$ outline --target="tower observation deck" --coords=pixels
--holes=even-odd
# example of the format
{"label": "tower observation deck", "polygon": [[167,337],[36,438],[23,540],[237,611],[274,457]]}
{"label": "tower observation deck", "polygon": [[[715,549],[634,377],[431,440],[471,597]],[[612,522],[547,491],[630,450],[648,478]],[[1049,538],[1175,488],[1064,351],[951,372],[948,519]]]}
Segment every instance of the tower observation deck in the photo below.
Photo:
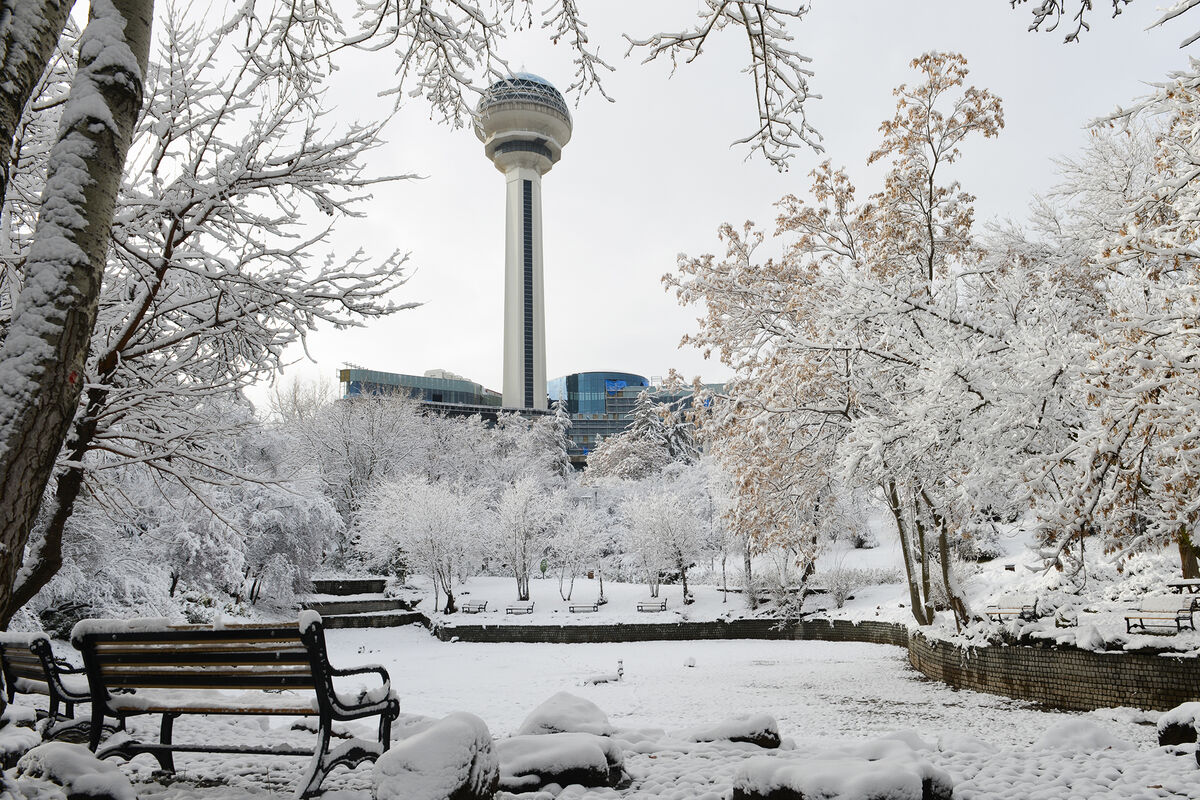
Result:
{"label": "tower observation deck", "polygon": [[492,84],[480,101],[475,132],[484,145],[485,154],[506,178],[506,217],[503,405],[507,407],[545,409],[547,405],[547,382],[545,358],[541,178],[561,157],[562,148],[571,140],[572,119],[562,93],[542,77],[528,73],[518,73]]}

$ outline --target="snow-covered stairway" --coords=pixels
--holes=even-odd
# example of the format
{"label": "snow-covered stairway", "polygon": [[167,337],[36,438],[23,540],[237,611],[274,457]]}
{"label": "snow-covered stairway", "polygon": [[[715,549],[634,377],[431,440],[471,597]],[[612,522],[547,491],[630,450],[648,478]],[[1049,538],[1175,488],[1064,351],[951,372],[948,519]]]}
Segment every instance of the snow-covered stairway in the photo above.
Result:
{"label": "snow-covered stairway", "polygon": [[314,594],[301,598],[301,607],[321,614],[327,628],[364,628],[401,626],[416,622],[427,624],[426,618],[420,613],[413,611],[409,603],[400,599],[387,597],[384,593],[386,578],[334,578],[313,580]]}

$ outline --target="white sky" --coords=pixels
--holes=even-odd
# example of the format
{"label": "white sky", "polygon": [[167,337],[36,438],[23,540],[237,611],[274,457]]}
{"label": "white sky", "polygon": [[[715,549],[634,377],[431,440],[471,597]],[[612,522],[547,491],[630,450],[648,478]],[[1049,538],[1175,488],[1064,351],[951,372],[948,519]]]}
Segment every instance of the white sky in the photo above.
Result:
{"label": "white sky", "polygon": [[[724,380],[725,367],[677,344],[684,333],[695,330],[696,309],[681,309],[659,282],[682,251],[694,255],[717,251],[716,226],[754,220],[773,231],[776,201],[785,194],[806,192],[809,171],[826,158],[849,169],[862,197],[877,189],[881,169],[864,165],[881,121],[893,112],[892,88],[914,78],[907,62],[927,49],[956,50],[969,58],[971,82],[1002,97],[1008,126],[999,139],[970,141],[955,176],[977,197],[977,220],[1024,216],[1029,197],[1055,183],[1052,158],[1076,152],[1086,139],[1085,123],[1146,92],[1146,82],[1159,81],[1188,59],[1177,43],[1200,26],[1196,13],[1148,33],[1162,0],[1138,0],[1117,20],[1109,19],[1108,0],[1097,0],[1092,29],[1077,45],[1062,44],[1063,33],[1027,34],[1028,7],[1012,11],[1007,0],[813,0],[813,11],[794,31],[798,49],[813,58],[811,88],[824,97],[810,103],[809,118],[825,137],[826,154],[800,151],[785,174],[729,143],[754,129],[753,91],[742,68],[745,37],[732,30],[716,36],[702,58],[668,78],[668,65],[625,60],[621,34],[681,28],[701,4],[696,0],[593,0],[580,4],[602,53],[617,69],[604,84],[616,103],[591,95],[574,108],[574,134],[560,161],[543,180],[547,372],[550,378],[577,371],[619,369],[655,377],[674,367],[687,376]],[[426,178],[380,188],[362,209],[368,217],[339,224],[338,249],[346,253],[359,246],[382,255],[396,248],[410,252],[414,274],[395,299],[426,304],[352,331],[321,330],[308,341],[314,365],[299,352],[287,375],[331,380],[344,361],[379,370],[417,374],[432,368],[449,369],[498,390],[501,385],[504,184],[471,131],[437,124],[420,98],[408,100],[388,128],[389,142],[371,168],[380,173],[419,173]],[[391,72],[389,53],[358,55],[338,73],[335,118],[364,119],[388,112],[391,100],[375,97]],[[505,53],[513,68],[536,72],[563,88],[571,81],[570,51],[535,32],[510,39]]]}

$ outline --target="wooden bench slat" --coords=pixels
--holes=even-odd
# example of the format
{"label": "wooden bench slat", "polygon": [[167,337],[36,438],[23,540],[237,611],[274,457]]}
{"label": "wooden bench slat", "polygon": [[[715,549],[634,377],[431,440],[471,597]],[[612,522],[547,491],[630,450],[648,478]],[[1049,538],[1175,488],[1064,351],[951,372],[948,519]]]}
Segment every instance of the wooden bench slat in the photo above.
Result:
{"label": "wooden bench slat", "polygon": [[236,643],[255,642],[300,642],[297,627],[270,629],[177,629],[161,631],[145,631],[141,630],[88,634],[98,649],[107,644],[117,644],[127,646],[137,643],[162,646],[177,646],[193,643],[203,645],[211,645],[224,642]]}
{"label": "wooden bench slat", "polygon": [[197,674],[172,675],[166,674],[117,674],[105,673],[104,684],[109,687],[120,688],[174,688],[185,689],[234,690],[298,688],[315,689],[315,683],[311,675],[295,676],[226,676],[226,680],[216,681],[221,676]]}
{"label": "wooden bench slat", "polygon": [[189,652],[173,652],[104,654],[98,658],[99,662],[106,665],[185,665],[260,664],[265,666],[278,665],[309,665],[309,659],[303,654],[288,651],[283,653],[273,653],[261,651],[247,652],[227,652],[214,651],[201,653]]}

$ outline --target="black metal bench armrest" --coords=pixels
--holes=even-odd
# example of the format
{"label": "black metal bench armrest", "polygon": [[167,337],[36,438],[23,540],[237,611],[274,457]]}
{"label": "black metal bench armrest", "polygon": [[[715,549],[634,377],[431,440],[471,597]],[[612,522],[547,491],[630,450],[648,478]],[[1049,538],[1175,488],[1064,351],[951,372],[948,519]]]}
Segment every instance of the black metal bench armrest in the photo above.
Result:
{"label": "black metal bench armrest", "polygon": [[55,658],[54,662],[58,671],[63,674],[85,674],[87,669],[83,666],[75,666],[64,659]]}
{"label": "black metal bench armrest", "polygon": [[339,669],[330,667],[330,674],[334,677],[345,677],[362,674],[373,673],[379,675],[384,685],[390,686],[390,675],[384,667],[377,665],[370,665],[364,667],[349,669]]}

